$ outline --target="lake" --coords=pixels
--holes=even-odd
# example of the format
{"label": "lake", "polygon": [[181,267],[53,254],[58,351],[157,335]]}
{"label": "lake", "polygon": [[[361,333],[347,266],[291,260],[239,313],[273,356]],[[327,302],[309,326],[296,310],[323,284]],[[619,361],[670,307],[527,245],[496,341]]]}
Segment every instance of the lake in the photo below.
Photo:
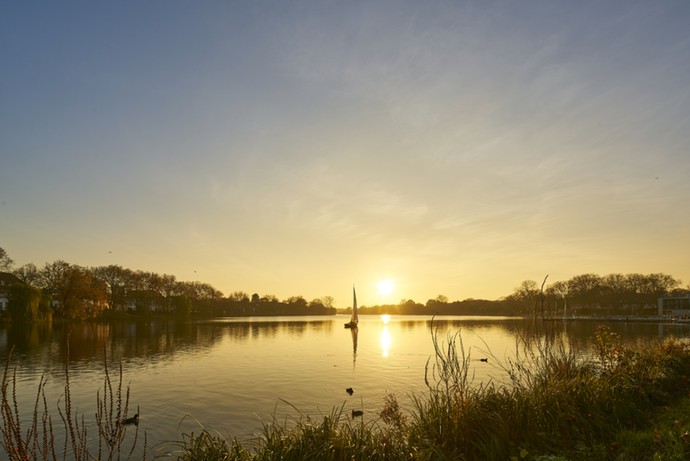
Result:
{"label": "lake", "polygon": [[[395,394],[403,408],[409,404],[409,395],[425,393],[425,367],[434,354],[432,339],[432,318],[423,316],[361,316],[357,335],[342,327],[349,317],[339,315],[322,317],[221,318],[210,320],[183,322],[161,321],[118,323],[81,323],[49,327],[41,325],[0,326],[0,354],[3,362],[14,345],[13,362],[17,369],[18,399],[21,410],[29,423],[40,375],[47,373],[46,393],[51,411],[64,391],[66,337],[70,338],[70,385],[73,407],[88,420],[95,413],[97,392],[104,383],[104,354],[109,360],[111,378],[116,385],[118,376],[117,365],[122,364],[125,383],[131,386],[130,415],[139,407],[141,416],[140,431],[147,431],[149,453],[164,451],[184,433],[199,432],[201,427],[242,440],[251,437],[274,418],[284,424],[305,415],[322,416],[341,406],[349,414],[352,409],[364,411],[365,420],[376,419],[387,394]],[[516,336],[528,326],[525,320],[510,318],[478,317],[438,317],[433,320],[433,327],[444,342],[449,334],[460,332],[475,381],[502,380],[506,376],[499,364],[514,355]],[[608,326],[630,344],[672,337],[690,338],[690,325],[636,322],[608,322]],[[555,326],[577,345],[587,345],[602,322],[586,320],[556,321]],[[345,388],[352,388],[355,392],[350,396]]]}

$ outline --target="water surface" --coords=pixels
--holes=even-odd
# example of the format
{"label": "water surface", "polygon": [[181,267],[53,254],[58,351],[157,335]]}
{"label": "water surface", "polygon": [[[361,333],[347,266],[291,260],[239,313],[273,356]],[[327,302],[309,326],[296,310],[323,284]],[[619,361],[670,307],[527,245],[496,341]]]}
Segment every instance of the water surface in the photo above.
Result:
{"label": "water surface", "polygon": [[[516,336],[527,328],[528,321],[507,318],[447,317],[435,318],[415,316],[362,316],[356,337],[344,327],[347,316],[320,317],[223,318],[196,322],[157,321],[121,323],[83,323],[50,327],[38,325],[0,328],[0,354],[4,361],[10,348],[14,345],[13,362],[17,366],[18,398],[22,411],[30,416],[39,379],[44,372],[47,377],[46,393],[50,402],[57,402],[64,391],[64,369],[69,335],[70,379],[73,406],[88,418],[95,413],[96,394],[104,379],[104,354],[111,364],[111,377],[116,385],[118,375],[117,364],[122,364],[125,383],[131,385],[130,412],[139,406],[141,417],[140,431],[146,430],[150,447],[161,449],[161,443],[180,439],[182,433],[199,432],[200,427],[245,439],[260,431],[262,425],[276,418],[279,422],[291,421],[305,415],[318,416],[330,413],[334,407],[343,407],[344,411],[363,410],[365,419],[376,419],[386,394],[395,394],[403,407],[409,406],[409,395],[426,393],[425,370],[433,361],[432,327],[444,341],[448,334],[460,333],[475,381],[500,380],[506,378],[500,363],[514,356]],[[607,324],[628,342],[654,341],[667,337],[690,337],[690,325],[625,322]],[[575,343],[586,346],[601,322],[585,321],[557,322],[556,327]],[[353,396],[346,393],[345,388],[354,388]]]}

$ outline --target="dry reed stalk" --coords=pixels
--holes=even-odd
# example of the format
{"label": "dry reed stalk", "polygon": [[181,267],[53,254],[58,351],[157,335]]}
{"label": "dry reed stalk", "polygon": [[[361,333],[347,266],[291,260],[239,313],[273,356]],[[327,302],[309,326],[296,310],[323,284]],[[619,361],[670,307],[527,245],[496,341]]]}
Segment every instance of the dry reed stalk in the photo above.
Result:
{"label": "dry reed stalk", "polygon": [[[6,451],[9,461],[52,461],[63,460],[86,461],[95,459],[113,461],[123,460],[123,446],[126,430],[130,420],[135,422],[135,432],[131,447],[126,452],[126,459],[132,459],[138,442],[138,414],[133,418],[127,418],[130,394],[130,386],[123,394],[123,369],[119,366],[119,378],[116,388],[112,383],[107,361],[107,355],[104,348],[104,367],[105,373],[102,397],[100,388],[96,397],[96,425],[98,432],[98,448],[97,453],[90,452],[88,425],[84,416],[74,413],[71,395],[69,361],[69,340],[65,365],[65,383],[63,396],[58,401],[57,409],[64,426],[64,443],[59,457],[55,446],[56,436],[48,407],[45,391],[47,380],[44,374],[40,376],[30,425],[24,432],[22,428],[22,422],[17,395],[16,367],[12,367],[12,349],[8,355],[1,384],[0,412],[2,416],[2,422],[0,446]],[[147,438],[144,432],[143,452],[142,459],[146,459]],[[59,402],[64,399],[62,406]]]}

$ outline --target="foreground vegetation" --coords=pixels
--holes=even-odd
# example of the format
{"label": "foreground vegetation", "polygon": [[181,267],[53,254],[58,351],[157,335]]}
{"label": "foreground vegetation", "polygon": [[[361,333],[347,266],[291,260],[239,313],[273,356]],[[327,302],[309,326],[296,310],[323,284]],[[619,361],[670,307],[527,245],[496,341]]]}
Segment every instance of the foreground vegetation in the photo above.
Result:
{"label": "foreground vegetation", "polygon": [[[589,351],[576,351],[550,328],[550,322],[534,321],[533,331],[519,339],[516,358],[500,365],[507,376],[504,382],[473,383],[469,370],[470,357],[466,353],[459,333],[444,338],[432,337],[437,352],[426,365],[427,393],[413,396],[412,409],[401,409],[394,394],[386,397],[383,411],[373,420],[364,420],[337,408],[322,418],[303,418],[290,424],[275,422],[265,425],[261,434],[250,440],[240,440],[200,429],[198,433],[184,434],[157,458],[184,460],[404,460],[536,460],[545,461],[574,460],[690,460],[690,342],[674,340],[636,347],[625,346],[609,329],[600,328]],[[127,418],[128,389],[122,390],[122,370],[118,384],[112,385],[107,368],[104,385],[97,398],[96,437],[87,437],[87,419],[73,414],[69,406],[69,372],[61,414],[65,442],[61,445],[55,441],[62,436],[49,416],[41,383],[31,421],[20,421],[11,366],[8,361],[2,385],[2,445],[8,460],[107,459],[133,459],[134,447],[124,449],[125,440],[137,444],[136,428],[121,423]],[[134,439],[125,437],[126,430],[135,431]]]}
{"label": "foreground vegetation", "polygon": [[[141,444],[139,438],[139,413],[129,417],[129,386],[123,388],[123,370],[119,367],[119,378],[115,383],[111,378],[107,362],[104,358],[104,378],[102,387],[96,395],[95,420],[89,424],[84,414],[80,414],[72,407],[69,366],[69,358],[66,362],[64,391],[57,406],[59,417],[62,424],[54,424],[45,394],[46,378],[42,376],[38,385],[37,393],[28,423],[21,417],[28,409],[19,407],[16,393],[19,383],[9,354],[2,379],[0,409],[2,416],[2,437],[0,443],[9,461],[50,461],[65,460],[84,461],[97,460],[146,459],[146,433]],[[141,445],[139,458],[133,458],[137,445]]]}
{"label": "foreground vegetation", "polygon": [[267,425],[259,438],[244,444],[205,432],[185,436],[176,459],[189,460],[351,460],[551,460],[684,460],[690,457],[690,352],[690,343],[669,341],[639,350],[622,346],[617,336],[602,328],[596,338],[594,355],[583,356],[572,350],[558,338],[548,335],[524,339],[518,359],[504,366],[510,381],[503,385],[492,383],[473,384],[468,374],[469,357],[464,355],[461,336],[455,335],[442,343],[435,337],[437,356],[427,370],[428,395],[414,396],[414,409],[408,413],[401,411],[394,396],[389,396],[379,420],[367,424],[355,421],[338,409],[320,420],[305,419],[289,430],[279,425]]}

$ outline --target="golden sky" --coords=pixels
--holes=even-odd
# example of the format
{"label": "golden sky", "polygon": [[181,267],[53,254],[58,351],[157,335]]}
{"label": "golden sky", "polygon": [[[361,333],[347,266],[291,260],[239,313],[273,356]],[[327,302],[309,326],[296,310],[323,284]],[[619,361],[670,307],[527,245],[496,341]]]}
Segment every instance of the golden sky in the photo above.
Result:
{"label": "golden sky", "polygon": [[[411,298],[420,303],[442,294],[451,299],[503,297],[526,279],[555,281],[586,273],[663,272],[690,283],[690,60],[690,4],[682,1],[540,2],[385,1],[377,2],[173,2],[17,2],[4,8],[0,23],[0,197],[0,244],[18,265],[62,260],[85,266],[116,264],[135,270],[173,274],[180,280],[207,282],[226,294],[237,290],[278,296],[335,297],[337,307],[349,306],[354,283],[362,306]],[[384,298],[376,289],[380,280],[391,279],[394,288]]]}

